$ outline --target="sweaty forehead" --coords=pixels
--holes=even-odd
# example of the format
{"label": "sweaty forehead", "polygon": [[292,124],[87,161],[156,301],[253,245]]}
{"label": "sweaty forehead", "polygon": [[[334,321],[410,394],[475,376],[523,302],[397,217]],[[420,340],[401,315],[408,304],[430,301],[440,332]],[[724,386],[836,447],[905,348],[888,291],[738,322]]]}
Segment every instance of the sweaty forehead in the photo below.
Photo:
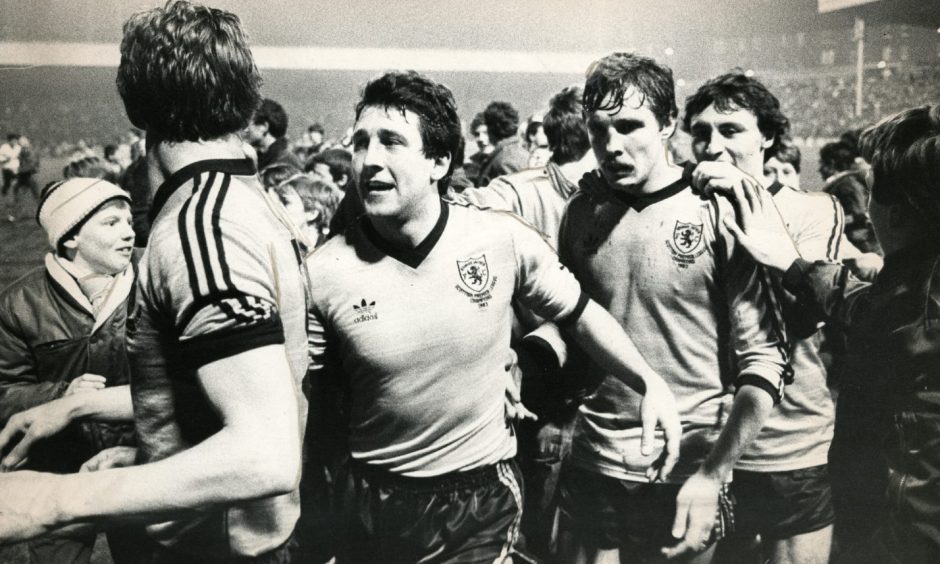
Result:
{"label": "sweaty forehead", "polygon": [[591,119],[602,119],[606,118],[613,119],[628,117],[635,119],[640,118],[647,117],[655,119],[648,96],[632,85],[628,85],[625,89],[621,104],[618,109],[614,103],[613,93],[609,94],[603,101],[602,106],[615,106],[611,109],[607,110],[599,109],[591,114]]}

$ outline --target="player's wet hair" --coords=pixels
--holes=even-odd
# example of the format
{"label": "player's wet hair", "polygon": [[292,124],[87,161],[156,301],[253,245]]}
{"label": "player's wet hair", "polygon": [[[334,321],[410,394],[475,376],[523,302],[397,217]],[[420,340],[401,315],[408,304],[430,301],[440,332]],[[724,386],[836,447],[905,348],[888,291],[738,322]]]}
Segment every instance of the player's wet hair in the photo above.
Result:
{"label": "player's wet hair", "polygon": [[904,204],[925,219],[928,225],[935,226],[940,225],[940,104],[931,106],[927,105],[903,111],[887,118],[863,132],[860,138],[861,155],[870,163],[873,176],[872,197],[881,205]]}
{"label": "player's wet hair", "polygon": [[491,143],[497,143],[500,141],[511,137],[517,133],[519,126],[519,117],[518,112],[510,103],[501,101],[492,101],[485,109],[483,113],[483,117]]}
{"label": "player's wet hair", "polygon": [[678,114],[678,108],[676,104],[673,74],[670,68],[659,64],[651,58],[624,52],[615,52],[600,59],[591,64],[587,71],[582,101],[585,112],[592,113],[598,111],[618,112],[625,102],[624,97],[631,86],[643,96],[641,103],[647,102],[660,127],[667,127]]}
{"label": "player's wet hair", "polygon": [[130,121],[136,126],[146,130],[149,138],[170,141],[193,141],[213,139],[237,132],[246,126],[260,101],[261,78],[237,16],[225,11],[180,1],[171,0],[166,6],[135,14],[124,25],[124,35],[121,44],[121,58],[116,83]]}
{"label": "player's wet hair", "polygon": [[787,163],[791,164],[796,172],[800,174],[801,158],[801,154],[800,150],[789,136],[780,137],[780,142],[771,147],[766,154],[766,159],[775,158],[782,163]]}
{"label": "player's wet hair", "polygon": [[423,154],[429,158],[450,157],[450,165],[447,173],[438,183],[438,188],[441,193],[446,191],[452,173],[457,163],[455,158],[458,152],[462,134],[455,100],[450,89],[415,71],[397,72],[387,73],[369,82],[364,88],[355,113],[357,121],[366,107],[394,108],[403,113],[408,110],[420,117],[418,126],[423,146]]}
{"label": "player's wet hair", "polygon": [[268,127],[268,132],[275,138],[281,138],[286,134],[288,125],[288,117],[282,105],[271,99],[265,98],[254,114],[252,121],[255,124],[267,123]]}
{"label": "player's wet hair", "polygon": [[573,85],[564,89],[552,97],[549,103],[549,110],[544,116],[543,126],[552,154],[551,161],[559,165],[580,160],[590,149],[590,142],[587,129],[583,119],[582,106],[582,88]]}
{"label": "player's wet hair", "polygon": [[790,126],[789,119],[781,112],[779,100],[758,80],[740,71],[732,71],[709,80],[692,95],[687,98],[683,120],[683,129],[688,132],[692,118],[713,104],[719,111],[728,112],[744,109],[752,112],[757,119],[758,128],[765,137],[773,140],[773,144],[764,154],[765,162],[784,136],[789,134]]}

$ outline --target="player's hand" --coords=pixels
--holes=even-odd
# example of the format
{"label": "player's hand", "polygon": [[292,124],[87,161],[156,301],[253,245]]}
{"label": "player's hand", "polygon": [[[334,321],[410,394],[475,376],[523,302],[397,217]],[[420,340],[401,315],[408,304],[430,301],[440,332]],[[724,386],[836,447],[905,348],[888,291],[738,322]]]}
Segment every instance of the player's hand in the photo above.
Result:
{"label": "player's hand", "polygon": [[0,474],[0,545],[24,541],[50,532],[54,528],[58,509],[57,501],[60,494],[54,486],[58,477],[54,475],[29,471]]}
{"label": "player's hand", "polygon": [[857,256],[843,259],[843,262],[858,279],[866,281],[872,282],[884,266],[884,259],[877,253],[863,253]]}
{"label": "player's hand", "polygon": [[646,388],[640,408],[642,429],[641,442],[641,454],[648,456],[653,453],[655,441],[655,433],[657,426],[663,429],[665,441],[665,445],[661,454],[650,466],[645,473],[650,481],[664,481],[675,465],[679,457],[682,430],[679,416],[674,397],[665,382],[658,378],[644,380]]}
{"label": "player's hand", "polygon": [[715,192],[728,195],[733,191],[734,186],[746,180],[756,183],[758,181],[731,163],[722,161],[705,161],[696,165],[692,173],[692,185],[703,194],[710,195]]}
{"label": "player's hand", "polygon": [[507,375],[507,381],[504,401],[507,425],[514,422],[521,422],[527,419],[538,420],[537,416],[523,405],[521,397],[522,378],[523,374],[519,366],[516,355],[512,354],[510,359],[505,366],[505,370]]}
{"label": "player's hand", "polygon": [[61,398],[13,415],[8,421],[6,426],[0,432],[0,453],[6,453],[0,461],[0,472],[7,472],[17,469],[25,463],[30,449],[35,442],[51,437],[66,428],[71,421],[69,402]]}
{"label": "player's hand", "polygon": [[701,473],[696,473],[687,480],[678,493],[676,501],[676,514],[671,534],[678,541],[676,545],[662,548],[662,554],[668,558],[687,556],[703,551],[707,548],[717,515],[720,491],[722,485],[720,481]]}
{"label": "player's hand", "polygon": [[106,387],[106,377],[94,374],[86,373],[72,380],[69,384],[63,395],[66,396],[79,393],[101,390]]}
{"label": "player's hand", "polygon": [[580,191],[591,197],[595,197],[606,193],[609,189],[607,183],[600,170],[595,170],[585,173],[579,181],[578,186]]}
{"label": "player's hand", "polygon": [[123,446],[118,446],[102,450],[82,465],[79,472],[92,472],[116,468],[120,468],[132,466],[136,463],[137,450],[135,447]]}
{"label": "player's hand", "polygon": [[782,273],[786,271],[800,255],[769,192],[755,183],[746,179],[733,186],[732,195],[738,204],[740,226],[729,216],[723,216],[723,223],[742,247],[758,262]]}

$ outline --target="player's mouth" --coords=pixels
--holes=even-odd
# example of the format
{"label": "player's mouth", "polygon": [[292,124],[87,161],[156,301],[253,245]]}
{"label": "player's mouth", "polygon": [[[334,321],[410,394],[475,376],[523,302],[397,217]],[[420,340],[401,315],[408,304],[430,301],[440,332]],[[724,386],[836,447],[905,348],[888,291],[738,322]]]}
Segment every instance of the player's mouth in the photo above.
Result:
{"label": "player's mouth", "polygon": [[133,246],[127,245],[129,246],[124,246],[118,247],[114,250],[121,254],[131,255],[133,250]]}
{"label": "player's mouth", "polygon": [[393,190],[396,186],[393,184],[375,180],[371,180],[365,184],[366,193],[373,192],[381,192]]}
{"label": "player's mouth", "polygon": [[631,165],[617,162],[608,162],[604,164],[604,171],[610,176],[614,178],[618,178],[630,176],[634,173],[635,167]]}

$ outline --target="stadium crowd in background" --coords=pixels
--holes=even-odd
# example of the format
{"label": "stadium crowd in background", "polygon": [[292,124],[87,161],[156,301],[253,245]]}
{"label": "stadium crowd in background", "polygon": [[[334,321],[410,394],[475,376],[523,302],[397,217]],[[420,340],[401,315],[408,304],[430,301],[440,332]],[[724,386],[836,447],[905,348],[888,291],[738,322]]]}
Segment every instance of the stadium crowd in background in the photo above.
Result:
{"label": "stadium crowd in background", "polygon": [[[449,87],[414,71],[390,71],[369,81],[338,140],[314,122],[292,143],[284,106],[262,95],[261,77],[236,14],[173,0],[132,17],[125,23],[117,86],[132,127],[108,144],[82,140],[37,148],[23,132],[52,140],[23,107],[0,149],[4,201],[11,223],[31,207],[50,248],[43,265],[0,292],[0,544],[25,541],[32,563],[88,563],[96,535],[105,532],[114,563],[506,562],[927,563],[940,559],[940,281],[940,72],[869,73],[862,117],[845,104],[850,85],[835,77],[760,80],[738,69],[695,84],[682,105],[670,67],[649,57],[618,51],[590,64],[582,84],[560,85],[550,100],[494,101],[483,108],[458,108]],[[39,190],[40,154],[66,156],[58,179]],[[801,170],[801,147],[819,152],[819,171]],[[520,122],[516,103],[547,108]]]}

